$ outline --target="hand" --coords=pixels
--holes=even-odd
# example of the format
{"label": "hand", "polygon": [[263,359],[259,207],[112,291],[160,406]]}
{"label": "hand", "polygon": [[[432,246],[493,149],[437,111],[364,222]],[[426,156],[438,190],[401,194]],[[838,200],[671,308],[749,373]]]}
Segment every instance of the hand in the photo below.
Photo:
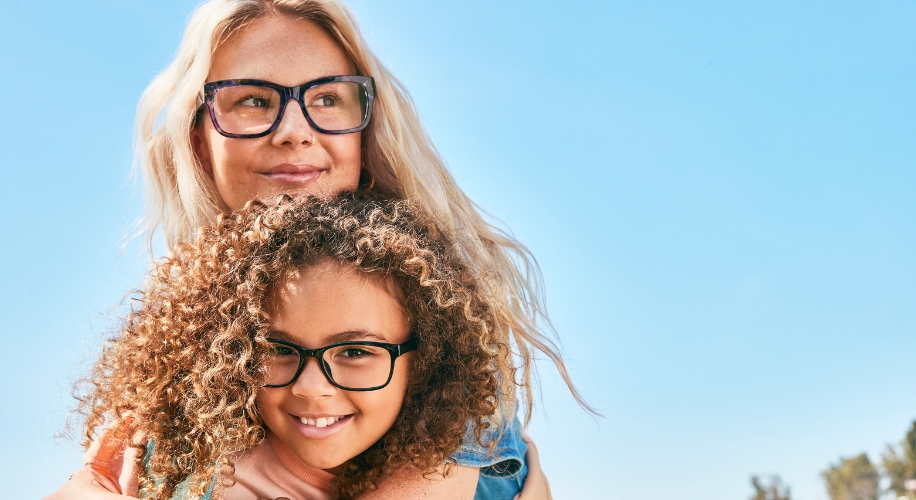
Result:
{"label": "hand", "polygon": [[546,477],[541,468],[537,450],[534,443],[528,435],[523,433],[522,438],[527,445],[526,461],[528,466],[528,474],[523,485],[522,490],[515,496],[513,500],[552,500],[549,485]]}
{"label": "hand", "polygon": [[126,496],[108,491],[96,481],[92,473],[88,468],[84,467],[76,471],[64,485],[58,490],[50,495],[46,496],[41,500],[124,500]]}

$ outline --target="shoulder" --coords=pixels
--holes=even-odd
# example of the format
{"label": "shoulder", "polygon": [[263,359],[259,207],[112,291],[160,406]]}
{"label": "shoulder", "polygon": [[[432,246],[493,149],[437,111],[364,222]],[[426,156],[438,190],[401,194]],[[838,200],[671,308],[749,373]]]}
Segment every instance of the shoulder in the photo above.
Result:
{"label": "shoulder", "polygon": [[[386,478],[379,486],[378,490],[361,495],[359,500],[409,500],[430,499],[455,500],[469,500],[473,498],[477,487],[479,472],[478,468],[458,466],[449,467],[449,473],[444,477],[440,474],[428,478],[423,476],[422,471],[411,468],[404,469]],[[445,464],[440,472],[445,472]]]}

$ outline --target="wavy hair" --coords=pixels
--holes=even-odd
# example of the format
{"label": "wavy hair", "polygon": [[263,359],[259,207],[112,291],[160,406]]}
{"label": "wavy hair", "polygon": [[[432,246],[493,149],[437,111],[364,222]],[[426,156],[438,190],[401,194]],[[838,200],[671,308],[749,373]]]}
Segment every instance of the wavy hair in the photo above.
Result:
{"label": "wavy hair", "polygon": [[410,199],[413,205],[430,215],[440,230],[454,235],[454,249],[477,276],[488,296],[496,318],[495,333],[507,341],[511,336],[520,366],[520,379],[502,378],[502,390],[514,405],[517,384],[523,388],[528,421],[532,396],[530,383],[534,350],[542,351],[554,363],[579,405],[594,413],[573,385],[556,345],[546,333],[552,331],[544,302],[541,271],[530,251],[509,233],[488,222],[477,205],[458,187],[421,123],[408,92],[369,49],[347,7],[339,0],[210,0],[198,7],[191,17],[174,60],[145,90],[138,106],[136,130],[136,158],[146,184],[147,196],[146,232],[150,240],[161,230],[170,249],[191,237],[199,227],[211,224],[227,209],[212,181],[203,171],[193,153],[189,135],[215,50],[223,41],[259,17],[272,13],[314,21],[339,43],[360,74],[373,76],[378,90],[372,120],[362,135],[362,166],[376,179],[375,189],[401,199]]}
{"label": "wavy hair", "polygon": [[222,487],[233,485],[233,457],[259,444],[267,432],[256,408],[255,397],[263,381],[272,294],[293,272],[329,260],[393,281],[400,289],[412,332],[422,341],[412,360],[406,397],[397,421],[379,442],[350,461],[348,468],[331,483],[336,498],[350,498],[375,487],[383,476],[408,465],[433,475],[461,444],[468,422],[474,422],[482,445],[481,434],[499,405],[499,367],[511,356],[509,345],[495,333],[496,320],[474,275],[454,256],[446,237],[410,203],[351,193],[331,200],[284,197],[273,203],[250,202],[241,210],[220,218],[215,226],[201,229],[195,242],[180,245],[175,254],[156,265],[118,336],[107,343],[91,375],[83,381],[79,411],[86,417],[85,437],[91,441],[100,425],[119,430],[124,436],[140,436],[156,445],[148,451],[145,442],[133,443],[150,470],[140,479],[143,492],[168,499],[181,481],[190,478],[190,492],[199,498],[217,473]]}

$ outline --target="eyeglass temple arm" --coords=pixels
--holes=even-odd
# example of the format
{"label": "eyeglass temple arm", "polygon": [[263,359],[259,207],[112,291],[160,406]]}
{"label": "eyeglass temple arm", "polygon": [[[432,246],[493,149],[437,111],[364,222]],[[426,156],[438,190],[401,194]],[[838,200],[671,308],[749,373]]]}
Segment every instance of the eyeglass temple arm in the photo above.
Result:
{"label": "eyeglass temple arm", "polygon": [[409,352],[416,350],[418,346],[418,337],[414,337],[401,344],[397,345],[397,356],[400,356]]}

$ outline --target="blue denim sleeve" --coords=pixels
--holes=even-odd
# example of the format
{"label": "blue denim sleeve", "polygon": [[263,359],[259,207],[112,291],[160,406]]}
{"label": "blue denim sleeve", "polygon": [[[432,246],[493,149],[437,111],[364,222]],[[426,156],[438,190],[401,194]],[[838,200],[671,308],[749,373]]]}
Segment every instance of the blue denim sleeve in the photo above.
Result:
{"label": "blue denim sleeve", "polygon": [[525,461],[526,445],[521,438],[521,423],[515,415],[510,424],[504,427],[500,436],[498,429],[492,428],[483,432],[482,439],[485,445],[497,438],[496,443],[492,451],[478,442],[475,436],[473,423],[469,422],[461,449],[451,456],[458,465],[480,468],[480,474],[474,500],[510,500],[520,491],[527,474],[527,465]]}

